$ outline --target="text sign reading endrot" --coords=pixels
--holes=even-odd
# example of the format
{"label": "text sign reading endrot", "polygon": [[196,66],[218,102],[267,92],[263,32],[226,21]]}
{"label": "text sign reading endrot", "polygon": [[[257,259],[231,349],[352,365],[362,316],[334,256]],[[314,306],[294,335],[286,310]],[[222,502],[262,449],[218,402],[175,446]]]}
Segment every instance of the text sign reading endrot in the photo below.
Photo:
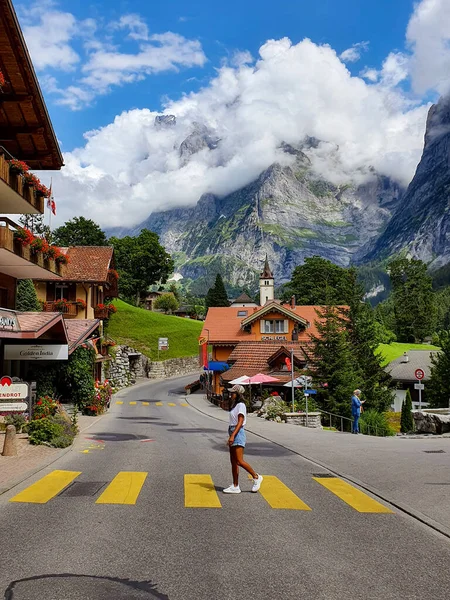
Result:
{"label": "text sign reading endrot", "polygon": [[424,379],[425,375],[424,371],[421,369],[416,369],[415,372],[415,378],[420,381],[420,380]]}
{"label": "text sign reading endrot", "polygon": [[6,344],[4,347],[4,356],[5,360],[68,360],[68,345],[27,345],[10,345]]}

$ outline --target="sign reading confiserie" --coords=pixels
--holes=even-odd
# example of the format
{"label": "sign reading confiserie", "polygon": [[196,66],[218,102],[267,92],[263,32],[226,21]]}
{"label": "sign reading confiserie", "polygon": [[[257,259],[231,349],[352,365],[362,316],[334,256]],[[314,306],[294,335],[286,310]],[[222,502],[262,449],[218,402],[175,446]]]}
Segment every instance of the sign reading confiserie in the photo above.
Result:
{"label": "sign reading confiserie", "polygon": [[6,344],[4,347],[4,360],[68,360],[68,345],[27,345],[16,345]]}

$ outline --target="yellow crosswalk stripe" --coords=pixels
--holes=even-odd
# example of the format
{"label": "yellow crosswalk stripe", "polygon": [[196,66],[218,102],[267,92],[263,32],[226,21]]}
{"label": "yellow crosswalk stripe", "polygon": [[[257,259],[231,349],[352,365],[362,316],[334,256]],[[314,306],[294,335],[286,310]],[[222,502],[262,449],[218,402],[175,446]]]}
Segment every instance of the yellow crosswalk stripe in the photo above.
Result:
{"label": "yellow crosswalk stripe", "polygon": [[163,406],[163,403],[161,402],[156,402],[156,406]]}
{"label": "yellow crosswalk stripe", "polygon": [[123,405],[123,401],[116,401],[116,405]]}
{"label": "yellow crosswalk stripe", "polygon": [[314,477],[313,479],[319,483],[357,511],[361,513],[392,513],[394,512],[356,488],[341,479],[333,477],[333,478]]}
{"label": "yellow crosswalk stripe", "polygon": [[145,406],[149,406],[150,403],[148,402],[142,402],[142,405]]}
{"label": "yellow crosswalk stripe", "polygon": [[43,504],[47,502],[59,493],[81,474],[81,472],[57,470],[53,471],[12,498],[9,502],[32,503]]}
{"label": "yellow crosswalk stripe", "polygon": [[128,403],[133,406],[137,404],[137,402],[133,401]]}
{"label": "yellow crosswalk stripe", "polygon": [[277,509],[300,510],[309,511],[312,509],[307,505],[297,496],[281,481],[277,477],[265,475],[259,491],[271,508]]}
{"label": "yellow crosswalk stripe", "polygon": [[136,502],[147,476],[147,472],[130,472],[122,471],[116,475],[112,481],[96,501],[96,504],[117,504],[134,505]]}
{"label": "yellow crosswalk stripe", "polygon": [[173,407],[177,405],[174,403],[169,402],[168,405],[168,406]]}
{"label": "yellow crosswalk stripe", "polygon": [[220,508],[222,507],[212,479],[210,475],[202,474],[184,474],[185,507],[190,508]]}

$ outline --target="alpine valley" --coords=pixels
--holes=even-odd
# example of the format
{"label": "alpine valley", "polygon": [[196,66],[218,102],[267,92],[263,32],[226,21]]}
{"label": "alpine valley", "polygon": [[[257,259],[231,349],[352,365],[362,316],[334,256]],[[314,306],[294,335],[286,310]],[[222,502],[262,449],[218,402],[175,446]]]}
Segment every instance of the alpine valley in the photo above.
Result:
{"label": "alpine valley", "polygon": [[[281,148],[288,158],[287,165],[273,164],[263,171],[256,180],[226,196],[204,194],[193,207],[154,212],[139,226],[130,230],[113,231],[115,235],[134,235],[145,227],[158,233],[162,243],[175,259],[176,269],[193,293],[204,293],[219,271],[230,289],[253,288],[267,253],[278,285],[289,280],[294,267],[310,256],[319,255],[343,266],[351,264],[377,264],[393,255],[403,251],[424,260],[435,270],[450,262],[450,217],[449,209],[450,187],[450,99],[446,98],[431,108],[428,117],[424,151],[415,175],[407,190],[390,178],[378,173],[369,164],[365,171],[358,171],[341,184],[333,183],[314,169],[314,153],[318,148],[327,147],[329,164],[339,163],[339,149],[313,138],[302,139],[295,145],[282,144]],[[185,162],[202,149],[213,152],[220,142],[206,127],[195,124],[191,133],[180,146],[180,158]],[[172,127],[177,121],[173,115],[156,118],[155,127]]]}

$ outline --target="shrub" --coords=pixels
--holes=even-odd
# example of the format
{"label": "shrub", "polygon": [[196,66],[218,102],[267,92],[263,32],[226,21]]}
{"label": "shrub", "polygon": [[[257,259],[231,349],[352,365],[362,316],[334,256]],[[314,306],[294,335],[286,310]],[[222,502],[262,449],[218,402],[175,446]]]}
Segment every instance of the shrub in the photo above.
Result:
{"label": "shrub", "polygon": [[381,437],[396,435],[395,432],[389,423],[386,413],[381,413],[373,409],[362,412],[359,423],[361,432]]}
{"label": "shrub", "polygon": [[17,289],[16,309],[19,311],[41,311],[42,309],[41,305],[38,300],[35,288],[31,279],[26,279],[18,282]]}
{"label": "shrub", "polygon": [[[306,412],[306,398],[303,392],[296,390],[294,400],[294,410],[297,412]],[[308,398],[308,412],[313,412],[317,411],[319,407],[315,399],[311,395]],[[292,403],[288,403],[290,407],[292,407]]]}
{"label": "shrub", "polygon": [[410,391],[411,390],[407,389],[405,399],[402,404],[401,416],[400,425],[400,431],[403,433],[408,433],[414,430],[414,422],[412,414],[412,401]]}
{"label": "shrub", "polygon": [[279,397],[269,397],[264,403],[263,407],[258,413],[258,415],[263,417],[268,420],[276,420],[277,417],[283,419],[284,413],[289,411],[289,409],[284,401]]}
{"label": "shrub", "polygon": [[59,438],[64,434],[64,427],[59,423],[55,422],[52,417],[40,419],[31,421],[27,426],[27,430],[29,437],[29,442],[34,445],[46,444],[51,445],[52,440]]}
{"label": "shrub", "polygon": [[17,433],[20,433],[27,422],[27,420],[23,414],[21,413],[14,413],[6,416],[4,420],[5,425],[14,425]]}
{"label": "shrub", "polygon": [[40,397],[36,403],[33,408],[33,419],[35,420],[44,418],[55,415],[58,409],[59,403],[52,398],[46,395],[47,396]]}

